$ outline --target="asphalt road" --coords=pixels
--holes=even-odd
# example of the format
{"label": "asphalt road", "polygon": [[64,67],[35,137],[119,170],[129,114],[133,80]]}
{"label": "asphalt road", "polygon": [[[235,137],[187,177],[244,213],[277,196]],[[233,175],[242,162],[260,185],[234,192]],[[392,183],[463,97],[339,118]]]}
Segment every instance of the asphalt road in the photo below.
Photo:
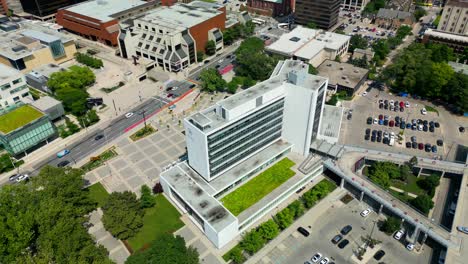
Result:
{"label": "asphalt road", "polygon": [[[72,164],[80,161],[91,154],[92,152],[125,133],[125,129],[136,123],[141,121],[143,118],[142,112],[145,111],[145,115],[148,116],[163,107],[167,102],[167,100],[160,98],[151,98],[131,110],[134,114],[132,117],[128,118],[121,116],[116,119],[114,119],[112,123],[106,127],[90,133],[83,139],[70,145],[63,147],[70,150],[70,153],[64,157],[59,158],[55,155],[50,156],[34,166],[33,167],[34,171],[38,171],[42,166],[49,165],[55,166],[62,161],[67,160]],[[104,137],[96,141],[95,139],[97,135],[104,135]]]}

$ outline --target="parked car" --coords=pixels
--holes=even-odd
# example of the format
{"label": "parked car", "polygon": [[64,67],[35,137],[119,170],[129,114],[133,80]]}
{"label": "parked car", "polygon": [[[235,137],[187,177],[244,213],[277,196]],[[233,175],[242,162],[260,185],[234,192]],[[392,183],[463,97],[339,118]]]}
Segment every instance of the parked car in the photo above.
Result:
{"label": "parked car", "polygon": [[62,161],[57,164],[57,168],[58,166],[59,168],[68,166],[70,163],[70,161],[66,160],[64,160]]}
{"label": "parked car", "polygon": [[311,258],[311,261],[314,263],[316,263],[322,258],[322,254],[318,252]]}
{"label": "parked car", "polygon": [[440,139],[438,140],[437,141],[437,145],[439,146],[443,146],[443,141],[444,140]]}
{"label": "parked car", "polygon": [[382,259],[384,257],[385,253],[383,250],[379,250],[373,257],[374,259],[378,261]]}
{"label": "parked car", "polygon": [[407,101],[406,100],[405,107],[408,108],[410,107],[410,103]]}
{"label": "parked car", "polygon": [[434,122],[434,126],[437,128],[441,127],[440,126],[440,123],[438,122]]}
{"label": "parked car", "polygon": [[339,243],[338,246],[341,250],[342,249],[346,247],[349,243],[349,240],[347,239],[345,239]]}
{"label": "parked car", "polygon": [[468,234],[468,227],[461,226],[457,226],[457,230],[463,233]]}
{"label": "parked car", "polygon": [[366,209],[359,214],[363,217],[366,217],[373,211],[369,208]]}
{"label": "parked car", "polygon": [[368,125],[372,124],[373,120],[372,117],[368,117],[367,120],[367,124],[370,124]]}
{"label": "parked car", "polygon": [[397,240],[400,240],[403,236],[405,234],[404,230],[399,230],[394,234],[394,238]]}
{"label": "parked car", "polygon": [[297,231],[306,237],[308,237],[310,234],[305,228],[301,227],[300,226],[297,230]]}
{"label": "parked car", "polygon": [[125,117],[128,118],[132,117],[134,114],[133,112],[129,112],[125,114]]}
{"label": "parked car", "polygon": [[406,148],[411,148],[412,145],[411,142],[406,142]]}
{"label": "parked car", "polygon": [[424,108],[421,109],[421,114],[426,115],[427,114],[427,110]]}
{"label": "parked car", "polygon": [[412,251],[414,248],[414,244],[412,243],[408,243],[406,247],[408,249],[406,250]]}
{"label": "parked car", "polygon": [[352,226],[350,225],[346,225],[348,226],[343,227],[340,232],[342,235],[346,235],[352,231]]}
{"label": "parked car", "polygon": [[416,142],[412,142],[412,148],[415,149],[418,147],[418,143]]}
{"label": "parked car", "polygon": [[411,138],[411,142],[417,142],[417,137],[416,136],[412,136]]}
{"label": "parked car", "polygon": [[372,129],[368,128],[365,130],[365,134],[368,135],[371,133],[371,130]]}
{"label": "parked car", "polygon": [[431,144],[427,143],[425,145],[425,150],[426,152],[430,152],[431,150],[431,146],[432,148]]}
{"label": "parked car", "polygon": [[431,148],[431,150],[433,153],[437,153],[437,146],[435,145],[434,144]]}
{"label": "parked car", "polygon": [[328,264],[329,263],[329,259],[327,257],[323,258],[320,262],[320,264]]}
{"label": "parked car", "polygon": [[395,122],[392,120],[389,122],[389,126],[391,127],[394,127]]}
{"label": "parked car", "polygon": [[423,143],[419,143],[418,145],[418,149],[421,150],[425,149],[424,148],[424,144]]}
{"label": "parked car", "polygon": [[334,236],[331,241],[333,244],[336,244],[340,242],[343,238],[344,237],[340,234],[339,234],[335,236]]}
{"label": "parked car", "polygon": [[365,140],[369,140],[370,139],[370,135],[368,134],[366,134],[364,138]]}

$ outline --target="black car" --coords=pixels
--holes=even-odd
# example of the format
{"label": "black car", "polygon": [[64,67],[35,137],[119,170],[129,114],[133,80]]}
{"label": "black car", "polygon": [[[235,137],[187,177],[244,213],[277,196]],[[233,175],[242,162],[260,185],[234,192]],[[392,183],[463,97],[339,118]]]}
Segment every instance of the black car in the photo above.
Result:
{"label": "black car", "polygon": [[412,144],[411,146],[411,142],[406,142],[406,148],[411,148]]}
{"label": "black car", "polygon": [[380,137],[382,136],[382,132],[380,129],[377,133],[377,136]]}
{"label": "black car", "polygon": [[459,127],[459,132],[464,133],[465,132],[465,128],[463,127]]}
{"label": "black car", "polygon": [[412,136],[411,138],[411,142],[416,142],[417,141],[417,137],[416,136]]}
{"label": "black car", "polygon": [[61,162],[57,164],[57,167],[66,167],[69,163],[70,165],[70,161],[66,160],[65,160],[61,161]]}
{"label": "black car", "polygon": [[387,105],[388,105],[389,101],[388,103],[388,100],[384,100],[384,104]]}
{"label": "black car", "polygon": [[380,142],[382,141],[382,137],[381,136],[377,136],[377,142],[381,143]]}
{"label": "black car", "polygon": [[371,130],[372,129],[368,128],[365,130],[365,134],[368,135],[371,133]]}
{"label": "black car", "polygon": [[388,110],[389,107],[388,104],[385,104],[384,107],[385,110]]}
{"label": "black car", "polygon": [[381,250],[379,250],[373,257],[374,259],[378,261],[382,259],[385,255],[385,251]]}
{"label": "black car", "polygon": [[339,243],[338,246],[341,250],[342,249],[346,247],[349,243],[349,240],[345,239]]}
{"label": "black car", "polygon": [[440,139],[438,140],[437,141],[437,145],[439,146],[443,146],[443,141],[444,140]]}
{"label": "black car", "polygon": [[343,236],[339,234],[335,236],[334,236],[332,240],[330,241],[334,244],[336,244],[340,242],[343,238]]}
{"label": "black car", "polygon": [[300,226],[297,230],[297,231],[306,237],[308,237],[310,234],[305,228],[301,227]]}
{"label": "black car", "polygon": [[376,140],[376,136],[372,136],[371,138],[371,142],[375,142]]}
{"label": "black car", "polygon": [[438,128],[440,127],[440,123],[439,122],[435,122],[434,125],[437,129]]}
{"label": "black car", "polygon": [[405,121],[402,121],[400,124],[400,129],[405,129],[406,125]]}
{"label": "black car", "polygon": [[430,126],[429,129],[430,132],[434,132],[435,130],[434,126]]}
{"label": "black car", "polygon": [[380,104],[379,105],[379,109],[383,109],[384,108],[384,104],[382,103]]}
{"label": "black car", "polygon": [[104,135],[100,134],[98,135],[94,138],[96,141],[101,139],[104,138]]}
{"label": "black car", "polygon": [[426,132],[428,131],[428,126],[426,125],[423,126],[423,131]]}
{"label": "black car", "polygon": [[434,121],[430,121],[429,124],[429,126],[435,126],[435,125]]}
{"label": "black car", "polygon": [[422,124],[423,122],[423,120],[422,119],[418,119],[417,122],[417,124]]}
{"label": "black car", "polygon": [[388,126],[389,122],[389,120],[384,120],[384,125],[387,126]]}
{"label": "black car", "polygon": [[400,117],[398,116],[396,116],[395,119],[396,122],[400,122]]}
{"label": "black car", "polygon": [[404,112],[404,107],[400,107],[399,111],[400,109],[400,112]]}
{"label": "black car", "polygon": [[416,142],[412,142],[412,148],[415,149],[418,147],[418,143]]}
{"label": "black car", "polygon": [[351,120],[352,118],[352,114],[348,114],[347,116],[347,120]]}
{"label": "black car", "polygon": [[372,136],[376,136],[377,134],[377,130],[372,130]]}
{"label": "black car", "polygon": [[367,122],[367,124],[372,124],[373,120],[372,117],[368,117]]}
{"label": "black car", "polygon": [[431,147],[431,151],[434,153],[438,152],[437,151],[437,147],[438,146],[434,145]]}
{"label": "black car", "polygon": [[340,232],[342,235],[346,235],[352,231],[352,226],[350,225],[346,225],[348,226],[343,227]]}
{"label": "black car", "polygon": [[427,143],[425,145],[425,150],[426,152],[430,152],[431,150],[431,146],[432,148],[431,144]]}
{"label": "black car", "polygon": [[383,142],[381,143],[385,144],[388,144],[389,143],[389,139],[390,138],[386,137],[384,139],[383,137]]}
{"label": "black car", "polygon": [[370,135],[368,134],[366,134],[364,138],[365,140],[369,140],[370,139]]}
{"label": "black car", "polygon": [[428,125],[428,121],[426,120],[424,120],[423,123],[423,125],[427,126]]}

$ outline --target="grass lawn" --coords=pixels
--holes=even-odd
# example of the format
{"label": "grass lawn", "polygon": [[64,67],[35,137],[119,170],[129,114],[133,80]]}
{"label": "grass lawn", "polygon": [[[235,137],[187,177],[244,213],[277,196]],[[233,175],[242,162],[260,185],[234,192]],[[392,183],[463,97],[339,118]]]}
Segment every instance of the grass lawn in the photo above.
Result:
{"label": "grass lawn", "polygon": [[410,202],[408,201],[412,199],[413,199],[413,198],[409,196],[404,193],[400,193],[391,189],[387,190],[395,197],[400,200],[406,203]]}
{"label": "grass lawn", "polygon": [[31,122],[43,116],[41,112],[32,107],[28,105],[24,105],[17,108],[5,114],[0,116],[0,131],[6,134]]}
{"label": "grass lawn", "polygon": [[425,104],[425,109],[429,112],[433,112],[438,113],[438,110],[430,106],[426,105]]}
{"label": "grass lawn", "polygon": [[101,183],[96,183],[87,188],[89,189],[89,194],[93,200],[94,200],[98,203],[98,207],[102,207],[105,203],[109,195],[109,194],[102,185]]}
{"label": "grass lawn", "polygon": [[145,214],[143,221],[143,226],[138,233],[127,241],[133,250],[135,252],[141,249],[146,245],[149,244],[156,239],[161,235],[165,233],[172,233],[181,228],[184,224],[180,219],[180,215],[178,211],[172,205],[163,195],[156,195],[156,204],[154,207],[146,209]]}
{"label": "grass lawn", "polygon": [[296,174],[289,168],[295,165],[295,163],[287,158],[285,158],[280,161],[254,178],[249,181],[245,184],[221,199],[221,201],[226,208],[233,214],[237,216],[243,211],[253,205],[290,178]]}
{"label": "grass lawn", "polygon": [[406,182],[399,181],[395,180],[394,182],[393,180],[391,185],[397,188],[404,190],[404,191],[418,195],[423,194],[426,192],[418,186],[416,182],[417,182],[418,178],[414,175],[409,175]]}

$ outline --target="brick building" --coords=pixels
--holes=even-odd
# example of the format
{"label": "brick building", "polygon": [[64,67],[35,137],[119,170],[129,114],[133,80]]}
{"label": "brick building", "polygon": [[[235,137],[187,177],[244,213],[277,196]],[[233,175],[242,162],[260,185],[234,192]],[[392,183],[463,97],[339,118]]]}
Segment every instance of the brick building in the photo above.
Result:
{"label": "brick building", "polygon": [[247,9],[250,13],[254,13],[262,15],[275,17],[276,16],[280,16],[287,15],[291,13],[294,7],[294,0],[247,0]]}
{"label": "brick building", "polygon": [[[119,33],[119,21],[157,7],[161,4],[161,1],[149,1],[149,2],[138,0],[92,0],[61,9],[57,13],[57,22],[67,30],[91,40],[98,41],[110,46],[117,46],[117,41]],[[163,1],[169,3],[171,1]]]}
{"label": "brick building", "polygon": [[396,29],[403,25],[405,25],[412,26],[412,25],[415,21],[415,19],[412,13],[403,11],[388,9],[381,8],[379,10],[374,23],[380,27],[390,29]]}
{"label": "brick building", "polygon": [[121,33],[119,37],[120,55],[125,58],[143,58],[149,63],[145,63],[148,70],[154,67],[159,67],[167,71],[177,72],[197,62],[196,53],[205,49],[206,44],[210,39],[215,42],[217,52],[223,48],[223,39],[221,31],[225,29],[226,15],[226,10],[224,6],[218,4],[196,1],[187,4],[179,3],[169,7],[162,7],[148,12],[143,16],[130,20],[127,26],[122,25]]}

